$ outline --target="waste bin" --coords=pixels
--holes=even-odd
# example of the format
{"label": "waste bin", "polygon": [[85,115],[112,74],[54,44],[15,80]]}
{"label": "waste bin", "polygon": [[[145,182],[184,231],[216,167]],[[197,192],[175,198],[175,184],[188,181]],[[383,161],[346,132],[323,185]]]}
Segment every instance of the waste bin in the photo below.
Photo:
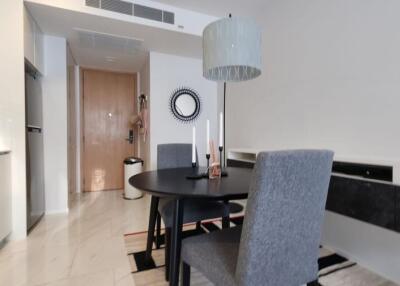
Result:
{"label": "waste bin", "polygon": [[124,188],[124,198],[130,200],[138,199],[142,197],[143,196],[142,192],[135,188],[129,184],[129,178],[133,176],[142,172],[143,165],[144,161],[142,159],[134,157],[129,157],[124,160],[124,174],[125,179]]}

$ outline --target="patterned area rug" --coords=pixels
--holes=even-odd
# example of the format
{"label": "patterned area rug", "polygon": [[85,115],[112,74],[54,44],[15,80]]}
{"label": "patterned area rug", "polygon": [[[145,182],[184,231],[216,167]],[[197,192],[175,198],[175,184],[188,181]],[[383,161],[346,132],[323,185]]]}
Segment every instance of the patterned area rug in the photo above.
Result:
{"label": "patterned area rug", "polygon": [[[319,286],[399,286],[360,266],[333,252],[322,247],[320,248],[319,269]],[[163,286],[169,285],[165,280],[165,264],[164,247],[157,249],[153,249],[152,255],[153,261],[146,264],[144,260],[147,236],[147,232],[140,232],[142,233],[125,234],[125,241],[132,270],[132,273],[136,286],[152,285]],[[184,226],[183,237],[215,231],[221,229],[221,225],[220,221],[202,222],[201,230],[197,230],[194,224]],[[191,285],[202,286],[209,286],[213,285],[203,275],[192,268],[191,281]],[[242,225],[243,217],[231,218],[231,226]]]}

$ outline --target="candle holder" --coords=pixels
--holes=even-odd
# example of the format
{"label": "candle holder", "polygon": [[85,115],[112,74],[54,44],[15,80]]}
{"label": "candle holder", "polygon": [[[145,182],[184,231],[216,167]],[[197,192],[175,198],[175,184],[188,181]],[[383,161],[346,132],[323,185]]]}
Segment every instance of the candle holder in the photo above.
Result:
{"label": "candle holder", "polygon": [[206,154],[207,163],[207,167],[206,172],[202,175],[204,175],[204,178],[209,178],[209,170],[210,164],[209,166],[210,160],[210,154]]}
{"label": "candle holder", "polygon": [[225,160],[223,163],[222,158],[222,156],[224,148],[223,146],[219,146],[220,159],[221,173],[221,177],[225,177],[228,176],[228,175],[226,171]]}
{"label": "candle holder", "polygon": [[204,178],[204,174],[200,173],[199,172],[197,167],[197,163],[193,162],[192,163],[192,168],[193,170],[190,175],[187,175],[186,178],[190,180],[198,180]]}

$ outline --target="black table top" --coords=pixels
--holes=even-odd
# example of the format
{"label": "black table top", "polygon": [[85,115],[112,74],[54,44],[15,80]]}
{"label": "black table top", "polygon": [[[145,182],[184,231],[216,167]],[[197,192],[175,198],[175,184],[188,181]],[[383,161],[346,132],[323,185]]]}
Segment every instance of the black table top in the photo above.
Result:
{"label": "black table top", "polygon": [[186,168],[168,169],[144,172],[140,174],[133,176],[129,179],[129,183],[134,187],[145,192],[161,197],[169,196],[183,198],[202,198],[223,200],[242,199],[246,198],[248,193],[251,177],[252,169],[242,168],[228,168],[226,170],[229,176],[219,179],[212,180],[206,179],[193,180],[187,179],[187,176],[206,171],[204,168]]}

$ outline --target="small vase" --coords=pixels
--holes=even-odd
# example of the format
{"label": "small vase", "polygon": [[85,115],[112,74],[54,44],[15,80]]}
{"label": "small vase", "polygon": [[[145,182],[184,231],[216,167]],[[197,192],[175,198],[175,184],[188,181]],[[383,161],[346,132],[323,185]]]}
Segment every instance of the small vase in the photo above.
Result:
{"label": "small vase", "polygon": [[215,162],[213,163],[212,163],[208,170],[209,174],[209,179],[216,179],[221,177],[221,167],[219,162]]}

